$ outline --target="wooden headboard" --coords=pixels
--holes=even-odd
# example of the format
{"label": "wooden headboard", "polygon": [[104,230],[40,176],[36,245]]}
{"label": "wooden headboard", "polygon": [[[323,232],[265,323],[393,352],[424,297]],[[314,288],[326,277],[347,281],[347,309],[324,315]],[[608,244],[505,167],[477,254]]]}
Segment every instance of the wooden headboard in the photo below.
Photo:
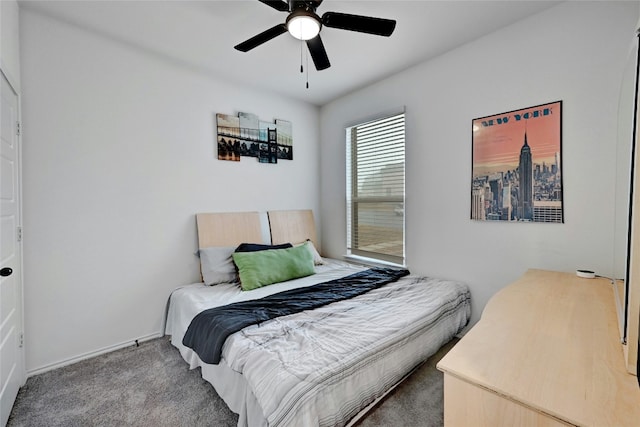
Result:
{"label": "wooden headboard", "polygon": [[198,235],[198,245],[200,249],[215,246],[236,246],[244,242],[263,243],[263,235],[261,226],[260,215],[258,212],[240,212],[238,213],[204,213],[196,214],[196,219]]}
{"label": "wooden headboard", "polygon": [[272,244],[292,243],[293,244],[300,243],[310,239],[319,252],[313,213],[311,210],[285,210],[281,211],[269,211],[268,214],[271,233]]}
{"label": "wooden headboard", "polygon": [[[198,237],[198,245],[200,249],[215,246],[236,246],[243,242],[256,243],[269,243],[264,240],[266,224],[262,221],[260,212],[233,212],[229,213],[204,213],[196,214],[196,218]],[[318,249],[314,219],[312,210],[282,210],[267,212],[272,244],[290,243],[294,244],[303,242],[310,239]]]}

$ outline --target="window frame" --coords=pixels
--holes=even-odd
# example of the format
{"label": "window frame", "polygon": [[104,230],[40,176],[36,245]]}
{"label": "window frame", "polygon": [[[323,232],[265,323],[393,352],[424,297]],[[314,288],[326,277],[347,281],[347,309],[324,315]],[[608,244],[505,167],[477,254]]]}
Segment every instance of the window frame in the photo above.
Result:
{"label": "window frame", "polygon": [[[347,257],[377,263],[387,263],[404,266],[406,261],[406,111],[404,109],[378,115],[373,118],[361,121],[345,127],[346,149],[346,173],[347,185],[345,190],[346,194],[346,222],[347,228],[346,239]],[[401,185],[402,195],[363,195],[358,187],[358,164],[357,151],[358,143],[357,132],[359,128],[370,126],[401,118],[402,122],[400,126],[390,126],[389,130],[402,130],[401,144],[402,156],[401,160],[402,166],[402,181]],[[357,248],[358,230],[358,206],[365,204],[375,204],[378,203],[392,203],[401,207],[402,256]],[[399,143],[395,142],[385,154],[397,149]]]}

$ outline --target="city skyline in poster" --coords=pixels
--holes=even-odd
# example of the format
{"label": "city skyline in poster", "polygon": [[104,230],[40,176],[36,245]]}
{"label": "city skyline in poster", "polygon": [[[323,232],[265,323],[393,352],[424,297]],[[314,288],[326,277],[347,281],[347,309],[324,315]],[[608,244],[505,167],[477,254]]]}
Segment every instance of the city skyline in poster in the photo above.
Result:
{"label": "city skyline in poster", "polygon": [[555,102],[475,119],[472,122],[473,144],[472,161],[471,219],[477,220],[547,222],[564,223],[563,206],[561,153],[561,129],[562,101]]}

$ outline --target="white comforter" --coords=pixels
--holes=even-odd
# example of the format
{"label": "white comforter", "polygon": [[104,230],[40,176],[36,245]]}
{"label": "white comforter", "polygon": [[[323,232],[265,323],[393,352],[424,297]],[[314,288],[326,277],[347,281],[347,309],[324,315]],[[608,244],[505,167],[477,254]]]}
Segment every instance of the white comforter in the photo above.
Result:
{"label": "white comforter", "polygon": [[[261,409],[265,424],[272,426],[329,425],[344,425],[361,410],[400,380],[417,365],[434,353],[466,325],[470,314],[469,292],[466,286],[457,282],[409,276],[396,282],[351,299],[334,303],[318,309],[279,318],[246,328],[230,336],[223,347],[222,362],[243,377],[250,392]],[[172,301],[169,312],[167,331],[181,340],[192,317],[209,306],[220,305],[219,301],[205,303],[201,293],[179,290],[176,300],[189,299],[196,301],[195,308],[180,308]],[[325,268],[327,276],[316,276],[305,283],[325,281],[363,269],[342,263]],[[231,303],[239,299],[253,299],[250,291],[231,297]],[[233,291],[220,289],[226,301]],[[280,292],[268,286],[261,293]],[[286,284],[286,288],[299,287],[293,281]],[[193,354],[186,355],[183,347],[183,356],[193,359]]]}

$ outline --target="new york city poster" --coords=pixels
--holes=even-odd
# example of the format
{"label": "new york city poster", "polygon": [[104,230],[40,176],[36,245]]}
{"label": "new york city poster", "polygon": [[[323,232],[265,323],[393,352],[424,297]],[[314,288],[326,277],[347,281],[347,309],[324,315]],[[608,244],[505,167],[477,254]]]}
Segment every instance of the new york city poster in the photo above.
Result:
{"label": "new york city poster", "polygon": [[562,101],[550,103],[475,119],[472,122],[472,166],[471,219],[485,221],[564,223],[561,154]]}

